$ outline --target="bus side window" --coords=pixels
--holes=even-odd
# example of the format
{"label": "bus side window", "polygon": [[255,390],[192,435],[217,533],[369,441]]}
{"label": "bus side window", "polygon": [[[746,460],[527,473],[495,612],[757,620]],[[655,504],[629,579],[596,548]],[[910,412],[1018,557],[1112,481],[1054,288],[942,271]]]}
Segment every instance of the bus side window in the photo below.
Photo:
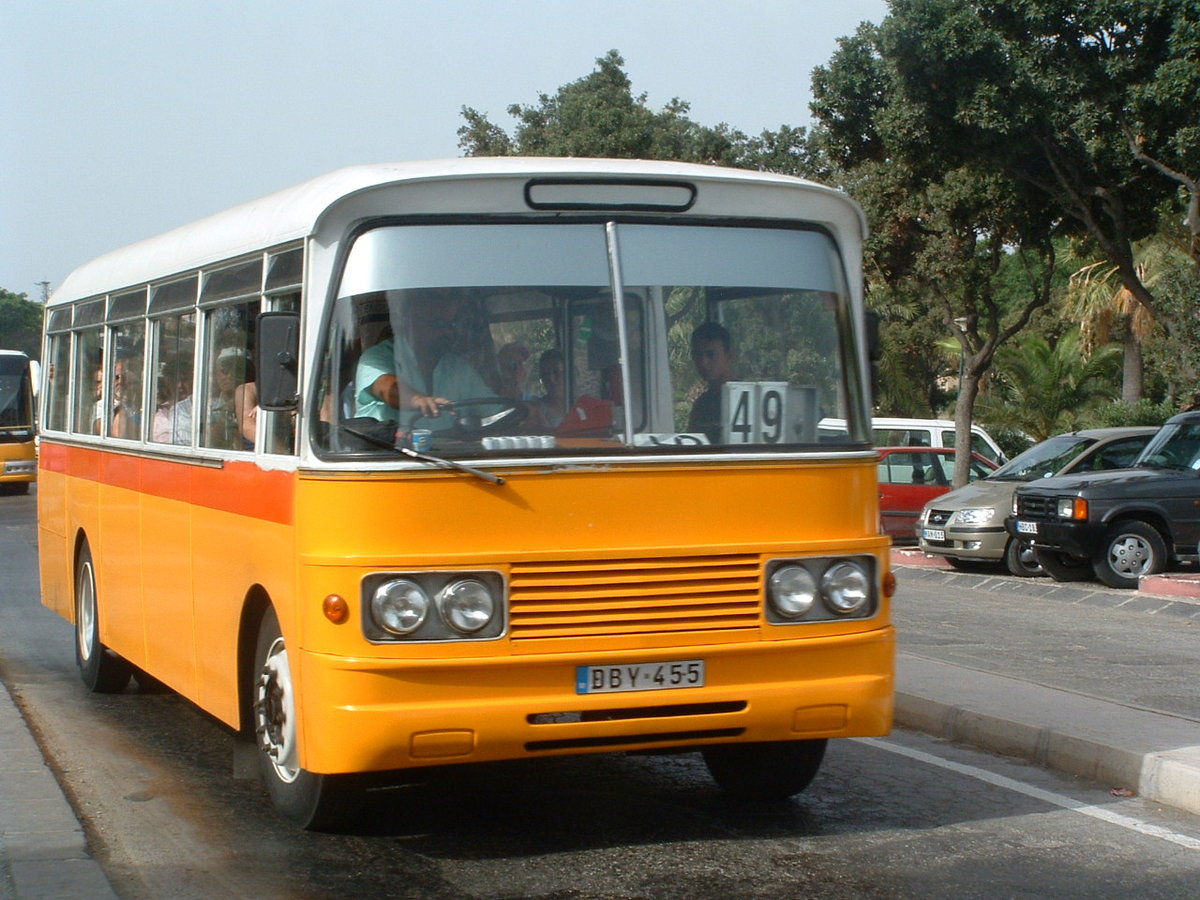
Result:
{"label": "bus side window", "polygon": [[154,320],[155,347],[152,391],[155,407],[152,420],[150,438],[153,442],[182,445],[192,445],[193,409],[192,399],[196,318],[194,312],[182,315],[166,316]]}
{"label": "bus side window", "polygon": [[70,349],[71,336],[68,332],[51,335],[49,343],[49,362],[46,373],[47,395],[46,404],[46,428],[56,431],[64,431],[68,430],[69,396]]}
{"label": "bus side window", "polygon": [[201,446],[220,449],[247,450],[254,447],[257,406],[255,399],[253,357],[253,327],[259,304],[256,300],[222,306],[206,311],[206,350],[203,356],[205,367],[200,382],[205,392],[201,437]]}
{"label": "bus side window", "polygon": [[111,415],[107,430],[110,437],[135,440],[141,439],[143,422],[142,405],[145,324],[142,320],[112,327],[112,343],[114,362],[110,373],[109,392],[109,409]]}
{"label": "bus side window", "polygon": [[102,341],[102,329],[96,329],[77,333],[74,337],[77,344],[76,357],[76,368],[74,380],[75,412],[72,425],[72,432],[83,434],[99,434],[103,420],[103,391],[104,383]]}

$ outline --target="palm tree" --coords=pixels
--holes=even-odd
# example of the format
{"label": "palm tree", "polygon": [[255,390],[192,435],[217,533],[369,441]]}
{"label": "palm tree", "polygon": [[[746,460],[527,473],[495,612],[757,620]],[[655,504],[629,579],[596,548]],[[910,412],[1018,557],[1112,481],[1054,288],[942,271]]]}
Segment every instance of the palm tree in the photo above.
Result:
{"label": "palm tree", "polygon": [[[1063,315],[1068,321],[1081,323],[1083,351],[1090,352],[1094,347],[1110,343],[1118,334],[1123,349],[1122,402],[1131,405],[1142,399],[1144,386],[1142,344],[1154,331],[1157,323],[1150,311],[1132,295],[1122,283],[1117,267],[1104,262],[1096,262],[1082,267],[1070,277]],[[1164,235],[1157,235],[1139,243],[1135,249],[1135,266],[1138,279],[1151,290],[1169,270],[1186,262],[1186,257],[1176,243]]]}
{"label": "palm tree", "polygon": [[1052,347],[1043,336],[1032,334],[998,353],[996,371],[1003,386],[995,385],[992,394],[981,401],[981,418],[990,424],[1024,432],[1038,442],[1055,434],[1084,427],[1089,411],[1099,404],[1111,402],[1111,383],[1120,349],[1117,345],[1104,345],[1085,357],[1081,352],[1081,334],[1076,330],[1063,335]]}

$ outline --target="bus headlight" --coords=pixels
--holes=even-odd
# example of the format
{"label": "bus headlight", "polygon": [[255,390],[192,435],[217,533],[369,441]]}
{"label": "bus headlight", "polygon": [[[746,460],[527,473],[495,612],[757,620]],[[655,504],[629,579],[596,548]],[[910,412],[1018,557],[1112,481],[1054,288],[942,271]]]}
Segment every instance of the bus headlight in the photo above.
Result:
{"label": "bus headlight", "polygon": [[822,595],[830,609],[841,615],[851,615],[863,609],[870,599],[870,581],[866,572],[856,564],[848,562],[840,562],[830,567],[822,577],[821,586]]}
{"label": "bus headlight", "polygon": [[361,581],[362,625],[367,641],[378,644],[494,640],[504,637],[507,625],[507,585],[502,573],[494,570],[450,571],[442,570],[379,572],[366,574]]}
{"label": "bus headlight", "polygon": [[428,614],[430,603],[429,597],[419,585],[409,579],[394,579],[381,584],[374,592],[371,599],[371,609],[375,621],[388,632],[399,635],[407,635],[419,628],[425,620]]}
{"label": "bus headlight", "polygon": [[806,614],[812,608],[816,595],[816,583],[814,577],[806,568],[796,565],[787,565],[776,570],[769,579],[768,596],[773,607],[781,616],[791,619],[798,618]]}
{"label": "bus headlight", "polygon": [[832,558],[819,556],[772,560],[767,563],[763,588],[763,610],[767,624],[777,626],[798,626],[839,621],[851,618],[868,618],[877,613],[881,586],[878,558],[865,554]]}
{"label": "bus headlight", "polygon": [[437,596],[438,607],[445,622],[455,630],[464,634],[472,634],[481,630],[492,620],[496,610],[496,602],[486,585],[474,578],[449,582]]}

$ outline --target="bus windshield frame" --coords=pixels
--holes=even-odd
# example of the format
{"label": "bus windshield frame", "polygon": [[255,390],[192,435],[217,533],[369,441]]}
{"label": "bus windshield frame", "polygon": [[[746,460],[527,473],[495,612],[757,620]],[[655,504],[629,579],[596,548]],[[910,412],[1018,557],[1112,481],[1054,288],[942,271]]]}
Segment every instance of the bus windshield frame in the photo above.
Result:
{"label": "bus windshield frame", "polygon": [[[343,258],[324,332],[321,366],[313,396],[320,409],[313,448],[324,460],[395,459],[394,446],[431,450],[441,456],[485,458],[576,455],[796,453],[824,446],[817,424],[824,416],[856,417],[857,381],[850,296],[836,243],[823,229],[805,223],[624,220],[610,217],[570,220],[376,222],[360,229]],[[396,375],[398,408],[372,392],[374,382]],[[555,392],[544,378],[557,362],[566,382]],[[707,341],[716,360],[701,375],[699,357]],[[432,416],[413,396],[439,400]]]}

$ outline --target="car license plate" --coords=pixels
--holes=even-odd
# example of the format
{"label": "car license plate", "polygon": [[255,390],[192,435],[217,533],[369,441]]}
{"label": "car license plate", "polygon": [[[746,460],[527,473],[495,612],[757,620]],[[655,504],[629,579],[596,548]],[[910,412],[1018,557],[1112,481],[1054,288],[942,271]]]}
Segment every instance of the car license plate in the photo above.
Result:
{"label": "car license plate", "polygon": [[923,539],[929,541],[943,541],[946,539],[944,530],[942,529],[925,528],[923,531]]}
{"label": "car license plate", "polygon": [[680,661],[635,663],[616,665],[578,666],[576,677],[576,694],[612,693],[702,687],[705,683],[705,661],[700,658]]}
{"label": "car license plate", "polygon": [[1032,534],[1036,535],[1038,532],[1038,524],[1036,521],[1032,522],[1028,521],[1018,520],[1016,523],[1016,532],[1024,534]]}

